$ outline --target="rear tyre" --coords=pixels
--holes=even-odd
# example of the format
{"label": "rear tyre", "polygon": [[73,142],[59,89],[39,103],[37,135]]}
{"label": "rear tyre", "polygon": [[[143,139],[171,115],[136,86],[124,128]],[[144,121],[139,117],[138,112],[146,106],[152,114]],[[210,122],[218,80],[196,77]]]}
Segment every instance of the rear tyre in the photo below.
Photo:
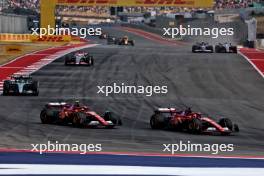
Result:
{"label": "rear tyre", "polygon": [[89,65],[92,66],[94,65],[94,60],[92,56],[89,58]]}
{"label": "rear tyre", "polygon": [[223,127],[223,128],[227,127],[228,129],[232,131],[233,129],[233,125],[232,121],[228,118],[223,118],[219,120],[219,125]]}
{"label": "rear tyre", "polygon": [[200,134],[201,133],[203,128],[202,123],[200,119],[191,119],[193,120],[189,123],[188,127],[188,131],[191,133]]}
{"label": "rear tyre", "polygon": [[3,85],[3,95],[6,96],[8,95],[9,91],[9,83],[5,81]]}
{"label": "rear tyre", "polygon": [[65,66],[68,66],[69,64],[70,57],[68,56],[69,55],[65,56],[65,63],[64,61]]}
{"label": "rear tyre", "polygon": [[232,49],[233,51],[233,53],[237,53],[237,47],[234,46]]}
{"label": "rear tyre", "polygon": [[86,114],[82,112],[79,112],[75,113],[73,118],[72,125],[75,127],[81,127],[85,126],[86,116]]}
{"label": "rear tyre", "polygon": [[51,124],[52,120],[51,119],[48,115],[46,110],[42,110],[40,114],[41,123],[44,124]]}
{"label": "rear tyre", "polygon": [[33,84],[33,94],[34,96],[38,96],[39,95],[38,86],[39,88],[38,84],[38,81],[34,81]]}
{"label": "rear tyre", "polygon": [[152,114],[150,121],[150,125],[152,129],[161,129],[165,127],[165,117],[161,114],[154,114],[153,116]]}
{"label": "rear tyre", "polygon": [[218,53],[220,53],[220,47],[218,46],[215,47],[215,52]]}

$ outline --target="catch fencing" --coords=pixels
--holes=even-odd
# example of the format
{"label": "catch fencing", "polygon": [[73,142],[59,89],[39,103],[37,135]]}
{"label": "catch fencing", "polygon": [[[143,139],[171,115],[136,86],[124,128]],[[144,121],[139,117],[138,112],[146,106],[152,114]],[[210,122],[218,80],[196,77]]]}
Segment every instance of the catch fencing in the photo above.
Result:
{"label": "catch fencing", "polygon": [[0,13],[0,33],[8,33],[19,34],[23,34],[28,33],[27,16],[23,16],[11,14],[4,14]]}

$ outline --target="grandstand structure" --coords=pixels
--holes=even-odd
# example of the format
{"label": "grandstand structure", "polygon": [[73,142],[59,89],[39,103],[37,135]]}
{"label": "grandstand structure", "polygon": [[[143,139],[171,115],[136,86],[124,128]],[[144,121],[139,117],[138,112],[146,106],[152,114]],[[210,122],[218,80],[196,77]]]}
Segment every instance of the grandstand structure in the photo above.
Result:
{"label": "grandstand structure", "polygon": [[[64,16],[99,17],[111,17],[110,8],[107,6],[79,6],[61,5],[57,5],[55,14],[59,16]],[[0,0],[0,11],[7,13],[13,13],[21,15],[36,14],[40,14],[40,0]],[[214,0],[213,8],[207,8],[207,10],[235,9],[251,7],[260,7],[264,5],[264,0]],[[191,11],[197,10],[194,8],[172,7],[173,6],[163,7],[146,7],[142,6],[140,7],[124,7],[124,12],[129,13],[143,13],[153,11],[155,11],[159,16],[160,14],[173,13]]]}

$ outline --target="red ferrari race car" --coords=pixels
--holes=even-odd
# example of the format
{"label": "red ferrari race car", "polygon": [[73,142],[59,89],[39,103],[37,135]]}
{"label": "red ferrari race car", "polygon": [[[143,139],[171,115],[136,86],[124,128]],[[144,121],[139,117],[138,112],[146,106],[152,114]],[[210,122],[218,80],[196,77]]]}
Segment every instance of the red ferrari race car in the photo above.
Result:
{"label": "red ferrari race car", "polygon": [[77,52],[71,55],[66,55],[65,58],[65,64],[66,66],[71,65],[76,65],[93,66],[94,64],[94,60],[93,55],[92,57],[89,53],[85,52]]}
{"label": "red ferrari race car", "polygon": [[122,122],[120,118],[114,117],[112,112],[106,111],[103,116],[101,116],[96,113],[86,106],[81,106],[78,101],[73,104],[63,103],[49,103],[45,105],[40,114],[40,118],[42,123],[45,124],[59,124],[66,125],[70,124],[74,126],[75,127],[94,127],[103,128],[101,127],[109,128],[113,128],[116,126],[122,125]]}
{"label": "red ferrari race car", "polygon": [[217,122],[211,118],[203,116],[201,113],[193,112],[192,112],[191,108],[187,108],[187,109],[182,111],[178,111],[174,108],[158,108],[151,117],[150,121],[150,125],[152,129],[168,129],[193,133],[200,134],[204,133],[207,134],[215,134],[228,135],[232,133],[233,132],[239,132],[239,128],[237,124],[233,124],[231,120],[227,118],[222,118]]}

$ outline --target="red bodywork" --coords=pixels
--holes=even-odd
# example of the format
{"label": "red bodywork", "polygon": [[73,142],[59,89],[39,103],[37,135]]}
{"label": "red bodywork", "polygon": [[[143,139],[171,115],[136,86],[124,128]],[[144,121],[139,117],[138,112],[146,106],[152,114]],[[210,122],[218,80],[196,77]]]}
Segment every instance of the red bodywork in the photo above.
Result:
{"label": "red bodywork", "polygon": [[230,134],[232,131],[225,127],[223,127],[216,122],[216,121],[209,117],[204,117],[200,114],[202,113],[194,112],[192,112],[178,111],[174,108],[161,108],[156,112],[161,113],[169,114],[168,115],[169,123],[172,128],[174,127],[176,128],[180,126],[182,128],[188,128],[188,124],[189,126],[193,120],[194,119],[198,119],[202,122],[203,126],[202,132],[205,133],[218,133],[216,132],[223,134]]}
{"label": "red bodywork", "polygon": [[48,115],[47,111],[51,111],[54,117],[53,118],[59,119],[60,122],[76,124],[76,123],[82,126],[102,126],[106,127],[106,126],[110,127],[115,126],[111,121],[107,121],[101,116],[96,113],[86,106],[81,106],[73,104],[59,103],[48,103],[42,111],[42,113],[44,112]]}

